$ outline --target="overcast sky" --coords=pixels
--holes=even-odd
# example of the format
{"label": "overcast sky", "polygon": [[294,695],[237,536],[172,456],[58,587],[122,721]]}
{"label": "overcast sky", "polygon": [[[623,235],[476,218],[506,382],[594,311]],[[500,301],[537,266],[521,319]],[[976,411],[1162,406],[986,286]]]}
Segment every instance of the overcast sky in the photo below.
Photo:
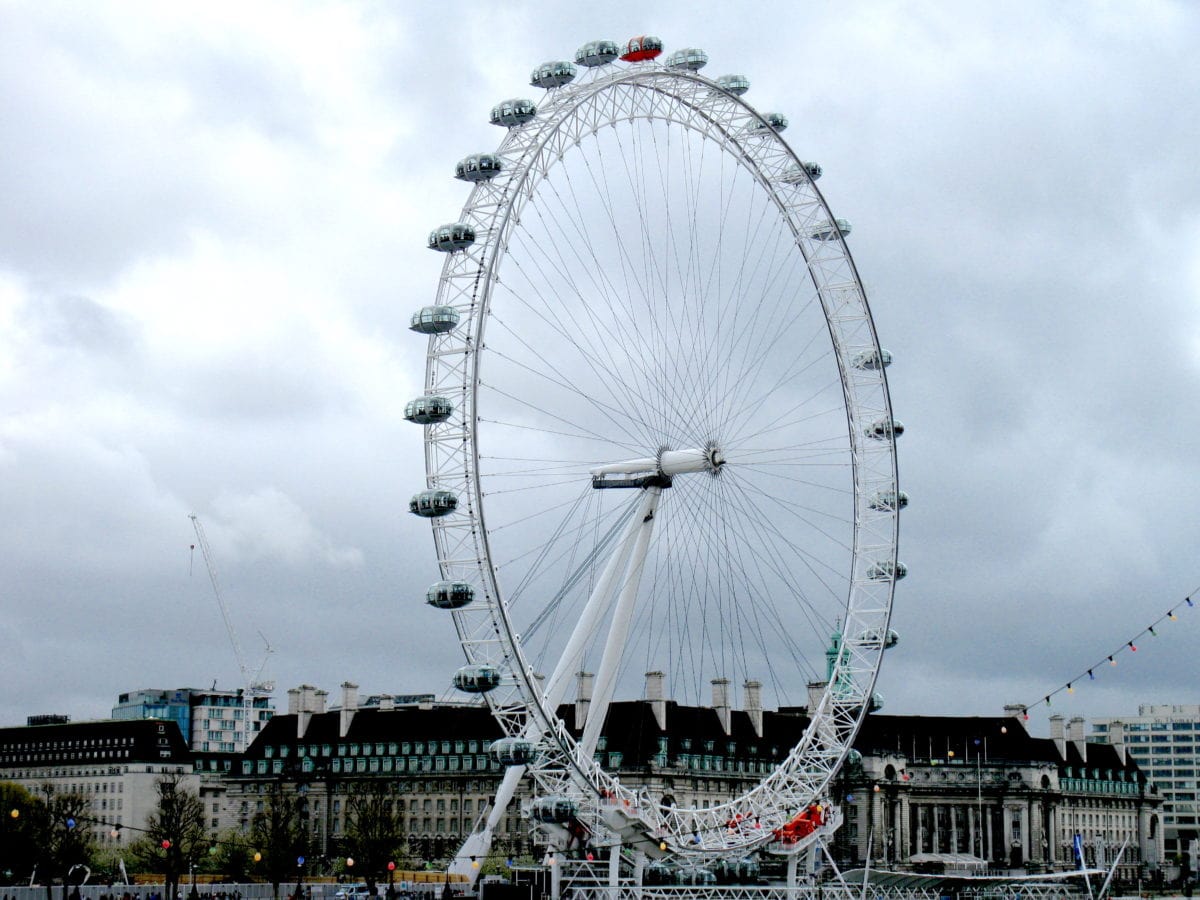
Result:
{"label": "overcast sky", "polygon": [[1180,618],[1069,695],[1055,697],[1053,711],[1090,716],[1135,713],[1138,703],[1195,703],[1200,614],[1182,601],[1199,583],[1200,431],[1200,103],[1200,14],[1192,3],[658,3],[509,3],[92,3],[0,1],[0,725],[41,712],[103,718],[122,691],[147,687],[237,687],[239,675],[187,514],[204,522],[246,656],[257,667],[268,639],[281,710],[287,686],[357,681],[363,693],[443,692],[462,657],[447,619],[421,602],[438,571],[428,525],[405,511],[424,479],[420,430],[402,420],[403,403],[420,391],[425,343],[406,330],[411,311],[433,300],[441,260],[423,246],[429,228],[455,218],[467,191],[450,176],[457,158],[499,144],[487,110],[503,97],[536,95],[528,72],[592,39],[657,33],[669,48],[704,47],[713,73],[743,72],[754,84],[746,99],[792,120],[786,139],[825,168],[821,191],[855,227],[849,243],[868,290],[882,342],[897,358],[889,372],[894,408],[908,429],[900,442],[901,485],[913,498],[902,519],[900,556],[911,572],[897,589],[893,621],[902,643],[887,656],[879,687],[890,713],[996,715],[1004,703],[1038,701],[1175,606]]}

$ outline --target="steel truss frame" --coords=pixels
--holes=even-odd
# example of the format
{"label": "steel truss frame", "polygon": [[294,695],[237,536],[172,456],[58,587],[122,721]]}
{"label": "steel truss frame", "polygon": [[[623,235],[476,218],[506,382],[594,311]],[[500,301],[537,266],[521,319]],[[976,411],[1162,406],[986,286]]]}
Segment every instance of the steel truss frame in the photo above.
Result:
{"label": "steel truss frame", "polygon": [[[855,368],[850,361],[857,352],[881,350],[862,286],[843,238],[819,240],[812,233],[834,221],[832,212],[790,148],[751,106],[700,74],[645,64],[589,70],[578,82],[549,90],[535,120],[509,130],[497,151],[504,168],[495,178],[474,185],[459,220],[475,229],[476,243],[446,257],[435,302],[458,310],[461,322],[453,332],[430,336],[425,383],[427,393],[450,397],[456,409],[450,420],[424,427],[428,488],[451,490],[460,498],[456,514],[431,520],[442,578],[472,584],[476,601],[452,614],[468,662],[495,665],[504,675],[501,686],[485,696],[506,734],[536,739],[541,755],[528,771],[544,793],[577,795],[593,833],[605,833],[604,811],[615,804],[649,836],[684,854],[740,853],[761,844],[799,809],[823,797],[869,706],[889,624],[895,579],[872,580],[867,569],[880,562],[896,563],[898,511],[871,508],[869,497],[899,488],[893,439],[875,440],[866,435],[869,423],[893,418],[884,368]],[[581,140],[600,129],[641,118],[662,120],[695,131],[733,157],[771,198],[803,257],[822,306],[839,369],[845,405],[855,497],[852,573],[843,624],[843,648],[830,682],[800,743],[771,774],[741,799],[709,809],[663,808],[649,797],[622,786],[576,745],[523,655],[492,565],[479,469],[477,394],[492,292],[513,230],[549,170]],[[735,814],[762,827],[743,831],[726,827]]]}

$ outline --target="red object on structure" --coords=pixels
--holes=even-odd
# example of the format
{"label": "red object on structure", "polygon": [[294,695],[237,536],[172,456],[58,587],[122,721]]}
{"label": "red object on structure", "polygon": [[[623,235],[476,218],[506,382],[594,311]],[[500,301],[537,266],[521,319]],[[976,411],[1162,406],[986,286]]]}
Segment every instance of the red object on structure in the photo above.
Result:
{"label": "red object on structure", "polygon": [[774,836],[784,844],[792,844],[811,834],[824,822],[823,809],[819,804],[813,804],[803,810],[782,826],[773,832]]}
{"label": "red object on structure", "polygon": [[651,60],[661,55],[663,48],[661,40],[652,36],[640,36],[629,39],[619,59],[628,62],[637,62]]}

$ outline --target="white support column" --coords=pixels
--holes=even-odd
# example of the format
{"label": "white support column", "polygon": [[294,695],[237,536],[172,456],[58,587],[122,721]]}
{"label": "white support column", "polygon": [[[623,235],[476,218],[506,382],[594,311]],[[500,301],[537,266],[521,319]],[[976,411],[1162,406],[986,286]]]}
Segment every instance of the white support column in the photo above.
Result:
{"label": "white support column", "polygon": [[653,501],[648,495],[642,499],[617,543],[596,584],[552,674],[546,685],[544,696],[547,708],[554,709],[561,703],[570,680],[578,668],[584,647],[593,636],[601,620],[611,606],[614,582],[625,570],[648,507]]}
{"label": "white support column", "polygon": [[587,758],[594,753],[607,711],[615,690],[617,677],[632,621],[640,581],[654,524],[654,517],[663,488],[651,487],[646,489],[646,496],[639,510],[636,538],[622,587],[613,614],[608,636],[597,673],[594,698],[580,743],[580,752]]}

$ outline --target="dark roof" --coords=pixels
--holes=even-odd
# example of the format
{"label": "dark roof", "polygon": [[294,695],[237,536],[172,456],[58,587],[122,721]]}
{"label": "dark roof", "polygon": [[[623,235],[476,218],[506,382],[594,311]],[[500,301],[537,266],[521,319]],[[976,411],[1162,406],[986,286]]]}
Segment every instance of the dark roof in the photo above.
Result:
{"label": "dark roof", "polygon": [[0,728],[0,767],[59,765],[153,763],[190,763],[191,755],[177,724],[171,720],[138,719],[134,720],[105,720],[34,726]]}
{"label": "dark roof", "polygon": [[245,754],[246,758],[254,759],[263,758],[265,746],[290,746],[315,743],[322,744],[391,742],[405,740],[495,740],[504,734],[487,707],[434,705],[430,707],[399,707],[388,711],[371,707],[354,711],[346,736],[340,736],[340,710],[312,714],[303,737],[297,737],[297,714],[276,715],[265,724]]}
{"label": "dark roof", "polygon": [[[764,711],[762,738],[755,733],[749,715],[740,709],[731,712],[730,734],[725,734],[716,710],[664,701],[666,728],[659,728],[650,700],[617,701],[610,705],[603,730],[606,751],[624,754],[623,766],[646,764],[660,751],[660,739],[667,738],[667,753],[672,758],[681,753],[705,753],[704,743],[712,740],[714,753],[767,760],[787,753],[799,740],[810,721],[802,710]],[[1074,744],[1068,740],[1065,755],[1060,755],[1055,740],[1031,737],[1020,720],[1012,717],[905,716],[872,714],[866,717],[853,746],[863,755],[896,752],[911,760],[954,760],[968,765],[978,756],[994,762],[1006,760],[1075,767],[1086,765]],[[340,735],[340,710],[312,714],[303,738],[297,738],[297,715],[275,715],[263,728],[245,754],[248,759],[264,759],[266,746],[292,746],[299,744],[373,743],[412,740],[477,740],[489,742],[503,736],[501,728],[484,706],[434,704],[430,706],[408,706],[385,710],[374,707],[357,709],[345,737]],[[1088,743],[1086,767],[1138,772],[1137,764],[1131,759],[1123,763],[1116,748],[1106,743]],[[575,703],[560,705],[558,714],[577,737],[583,729],[575,727]]]}
{"label": "dark roof", "polygon": [[873,714],[867,717],[855,742],[855,748],[864,754],[898,752],[910,759],[947,759],[953,750],[955,760],[973,763],[978,753],[983,759],[1038,762],[1059,766],[1098,768],[1102,770],[1136,772],[1140,769],[1132,759],[1122,762],[1116,747],[1104,742],[1087,742],[1085,762],[1074,742],[1065,741],[1065,753],[1060,754],[1055,739],[1031,737],[1020,719],[1013,717],[970,717],[894,716]]}

